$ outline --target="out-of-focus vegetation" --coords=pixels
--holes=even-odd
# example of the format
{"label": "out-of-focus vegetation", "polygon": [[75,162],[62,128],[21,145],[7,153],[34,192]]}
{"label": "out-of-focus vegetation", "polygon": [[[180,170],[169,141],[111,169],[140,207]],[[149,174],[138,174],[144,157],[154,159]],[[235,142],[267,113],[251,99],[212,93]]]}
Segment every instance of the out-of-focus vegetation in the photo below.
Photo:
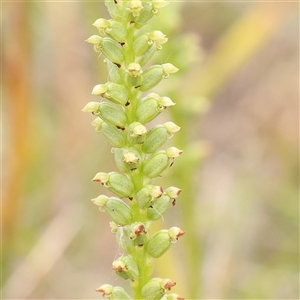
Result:
{"label": "out-of-focus vegetation", "polygon": [[[161,83],[162,91],[178,103],[161,117],[168,120],[168,112],[182,130],[173,137],[184,153],[164,177],[164,186],[175,182],[183,191],[177,202],[177,209],[167,214],[161,224],[164,229],[175,224],[186,231],[186,236],[157,262],[157,273],[160,277],[169,276],[177,282],[175,291],[189,299],[299,299],[299,246],[298,157],[299,19],[297,3],[271,2],[179,2],[170,4],[167,10],[158,17],[159,27],[171,40],[156,57],[158,63],[169,61],[180,67],[181,73]],[[2,270],[3,299],[98,299],[100,295],[93,291],[103,282],[122,285],[111,269],[111,262],[119,251],[110,230],[107,216],[97,211],[89,200],[102,191],[89,180],[100,170],[111,171],[115,166],[112,156],[107,156],[110,147],[103,137],[94,131],[82,109],[85,103],[94,99],[90,94],[93,85],[107,81],[105,65],[84,41],[94,30],[91,25],[98,17],[106,15],[104,4],[95,2],[3,2],[2,7],[3,61],[2,128],[3,133]]]}

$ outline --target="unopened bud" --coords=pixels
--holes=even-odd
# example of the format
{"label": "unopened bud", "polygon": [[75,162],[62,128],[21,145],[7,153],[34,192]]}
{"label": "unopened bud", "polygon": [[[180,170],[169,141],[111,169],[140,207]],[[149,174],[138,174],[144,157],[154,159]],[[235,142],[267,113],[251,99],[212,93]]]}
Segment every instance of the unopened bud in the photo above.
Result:
{"label": "unopened bud", "polygon": [[92,94],[104,97],[109,100],[117,104],[126,105],[129,97],[128,92],[124,86],[116,83],[110,82],[109,82],[105,84],[100,84],[96,85],[93,89]]}
{"label": "unopened bud", "polygon": [[152,278],[149,282],[144,285],[142,289],[142,295],[144,299],[158,300],[161,299],[161,298],[165,292],[165,290],[161,285],[162,278]]}
{"label": "unopened bud", "polygon": [[158,176],[168,167],[170,162],[170,158],[167,156],[166,151],[159,151],[155,153],[154,153],[148,157],[144,164],[143,171],[145,176],[150,178],[154,178]]}
{"label": "unopened bud", "polygon": [[142,289],[142,294],[145,299],[152,299],[157,300],[162,298],[165,293],[166,290],[170,290],[172,287],[176,285],[176,284],[177,283],[170,279],[154,278],[153,278],[147,283],[146,283]]}
{"label": "unopened bud", "polygon": [[162,196],[163,192],[163,188],[159,186],[149,185],[140,190],[136,195],[136,200],[140,208],[143,209],[147,208],[153,202],[154,198],[158,198]]}
{"label": "unopened bud", "polygon": [[138,108],[136,112],[136,114],[137,118],[140,123],[145,124],[151,121],[152,120],[161,112],[158,107],[158,103],[157,100],[153,99],[149,99],[148,101],[144,101]]}
{"label": "unopened bud", "polygon": [[113,262],[113,268],[119,276],[124,279],[129,279],[133,280],[137,278],[139,274],[138,268],[136,263],[131,257],[127,256],[124,256],[119,258]]}
{"label": "unopened bud", "polygon": [[147,219],[152,221],[160,219],[163,215],[168,209],[170,205],[171,200],[170,197],[165,194],[162,195],[162,196],[155,200],[147,210]]}
{"label": "unopened bud", "polygon": [[134,187],[134,186],[130,179],[129,179],[125,176],[121,174],[116,172],[114,172],[106,173],[100,172],[96,174],[96,176],[91,180],[94,181],[99,182],[105,186],[110,190],[117,195],[121,197],[129,197],[133,193]]}
{"label": "unopened bud", "polygon": [[168,132],[164,125],[158,125],[154,127],[149,131],[147,132],[145,140],[142,146],[142,150],[146,153],[152,153],[154,152],[160,147],[164,144],[168,137]]}
{"label": "unopened bud", "polygon": [[147,23],[148,20],[153,16],[152,7],[152,3],[148,2],[144,2],[143,4],[143,8],[140,12],[139,17],[135,24],[135,26],[138,30],[140,28]]}
{"label": "unopened bud", "polygon": [[123,3],[120,1],[105,0],[105,4],[108,10],[108,11],[112,18],[118,21],[123,21]]}
{"label": "unopened bud", "polygon": [[133,219],[131,208],[124,202],[120,199],[115,197],[110,197],[108,201],[106,203],[106,211],[113,221],[117,224],[121,226],[123,226],[127,225],[131,223]]}
{"label": "unopened bud", "polygon": [[138,122],[134,122],[130,124],[128,128],[130,138],[132,143],[136,144],[140,144],[144,142],[145,136],[147,132],[147,131],[146,127],[142,124]]}
{"label": "unopened bud", "polygon": [[165,191],[166,195],[168,196],[172,199],[176,199],[182,191],[183,190],[176,187],[172,186],[168,188]]}
{"label": "unopened bud", "polygon": [[99,114],[102,119],[108,123],[115,126],[120,129],[124,129],[126,125],[127,121],[127,119],[125,113],[121,110],[115,106],[109,103],[103,102],[99,104]]}
{"label": "unopened bud", "polygon": [[162,80],[164,73],[163,69],[161,65],[153,65],[144,71],[142,75],[142,81],[140,86],[140,90],[144,92],[149,90],[155,86]]}

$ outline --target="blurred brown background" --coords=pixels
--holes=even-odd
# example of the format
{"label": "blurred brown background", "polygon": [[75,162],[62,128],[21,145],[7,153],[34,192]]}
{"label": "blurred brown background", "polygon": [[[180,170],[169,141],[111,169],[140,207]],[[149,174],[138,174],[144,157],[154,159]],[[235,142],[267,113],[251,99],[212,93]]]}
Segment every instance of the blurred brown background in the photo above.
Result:
{"label": "blurred brown background", "polygon": [[[177,102],[176,106],[162,115],[161,120],[172,120],[183,129],[169,142],[185,151],[165,178],[164,185],[176,185],[184,189],[177,204],[156,227],[180,226],[187,234],[158,261],[156,275],[170,277],[178,283],[173,290],[188,299],[299,299],[299,151],[298,147],[299,139],[299,4],[291,2],[171,2],[149,26],[167,33],[169,41],[157,58],[159,63],[168,61],[179,67],[182,72],[160,84],[159,88]],[[102,2],[2,2],[2,138],[3,142],[2,259],[2,299],[98,299],[102,297],[93,290],[103,283],[128,286],[112,272],[111,263],[120,253],[108,226],[109,219],[88,200],[106,191],[90,180],[97,172],[116,170],[108,143],[90,126],[91,116],[80,112],[87,102],[96,100],[90,93],[94,85],[107,81],[107,72],[102,60],[84,40],[97,32],[92,25],[95,19],[108,15]]]}

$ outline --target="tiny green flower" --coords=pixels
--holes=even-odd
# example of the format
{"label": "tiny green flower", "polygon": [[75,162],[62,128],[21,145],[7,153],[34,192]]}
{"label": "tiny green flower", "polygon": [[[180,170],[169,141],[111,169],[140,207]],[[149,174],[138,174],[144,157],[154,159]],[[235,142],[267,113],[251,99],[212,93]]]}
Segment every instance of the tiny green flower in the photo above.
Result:
{"label": "tiny green flower", "polygon": [[131,257],[127,256],[122,256],[113,262],[113,270],[115,270],[117,275],[118,275],[124,279],[129,279],[133,280],[137,278],[139,274],[138,268],[136,263]]}
{"label": "tiny green flower", "polygon": [[92,181],[99,182],[105,186],[117,195],[121,197],[128,197],[132,195],[134,188],[133,183],[125,176],[119,173],[115,172],[106,173],[102,172],[98,172],[95,176],[92,180]]}
{"label": "tiny green flower", "polygon": [[89,102],[89,104],[88,102],[82,110],[84,112],[90,112],[94,114],[97,114],[99,110],[100,106],[100,103],[98,102]]}
{"label": "tiny green flower", "polygon": [[138,17],[140,15],[140,11],[143,9],[142,2],[143,1],[137,0],[130,0],[129,3],[129,7],[126,9],[131,12],[134,17]]}
{"label": "tiny green flower", "polygon": [[100,103],[98,110],[99,112],[99,116],[105,121],[110,124],[115,126],[120,129],[124,130],[127,123],[127,119],[125,113],[121,110],[115,106],[109,103],[103,102],[104,103]]}
{"label": "tiny green flower", "polygon": [[166,289],[169,290],[174,286],[176,285],[176,282],[172,281],[171,279],[153,278],[143,287],[142,292],[142,294],[145,299],[150,299],[157,300],[162,298],[162,297],[165,293]]}

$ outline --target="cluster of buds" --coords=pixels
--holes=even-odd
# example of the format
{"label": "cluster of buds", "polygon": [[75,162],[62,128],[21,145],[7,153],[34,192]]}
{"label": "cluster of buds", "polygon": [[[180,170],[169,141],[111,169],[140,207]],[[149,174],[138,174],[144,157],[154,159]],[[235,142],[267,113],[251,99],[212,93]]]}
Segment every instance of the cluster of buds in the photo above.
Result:
{"label": "cluster of buds", "polygon": [[165,189],[158,185],[154,185],[154,180],[159,177],[167,169],[173,165],[174,160],[183,152],[175,147],[161,149],[167,139],[171,137],[181,128],[172,122],[168,122],[150,127],[148,123],[154,119],[167,108],[176,104],[168,97],[159,95],[153,92],[143,95],[154,87],[162,80],[168,78],[170,74],[177,72],[177,68],[170,63],[145,67],[154,54],[161,49],[168,39],[161,31],[157,30],[146,33],[139,33],[139,29],[143,27],[152,17],[159,14],[159,10],[168,4],[165,0],[133,1],[105,0],[105,4],[112,19],[97,19],[93,25],[98,29],[99,35],[94,35],[86,40],[93,45],[95,51],[103,54],[109,75],[109,82],[98,84],[92,89],[92,94],[102,98],[99,102],[90,102],[83,108],[83,112],[91,112],[96,118],[91,122],[97,132],[101,133],[110,142],[117,167],[120,172],[98,172],[92,180],[100,183],[116,196],[100,195],[92,200],[102,212],[106,212],[112,220],[110,224],[112,233],[116,236],[117,241],[124,254],[113,262],[112,268],[121,278],[130,280],[133,293],[133,298],[121,287],[104,284],[96,290],[109,299],[164,299],[175,300],[184,299],[175,294],[167,293],[176,284],[172,279],[152,278],[152,274],[154,259],[163,255],[184,233],[178,226],[162,230],[150,235],[151,222],[162,219],[168,208],[176,203],[175,199],[179,196],[181,189],[173,186]]}

